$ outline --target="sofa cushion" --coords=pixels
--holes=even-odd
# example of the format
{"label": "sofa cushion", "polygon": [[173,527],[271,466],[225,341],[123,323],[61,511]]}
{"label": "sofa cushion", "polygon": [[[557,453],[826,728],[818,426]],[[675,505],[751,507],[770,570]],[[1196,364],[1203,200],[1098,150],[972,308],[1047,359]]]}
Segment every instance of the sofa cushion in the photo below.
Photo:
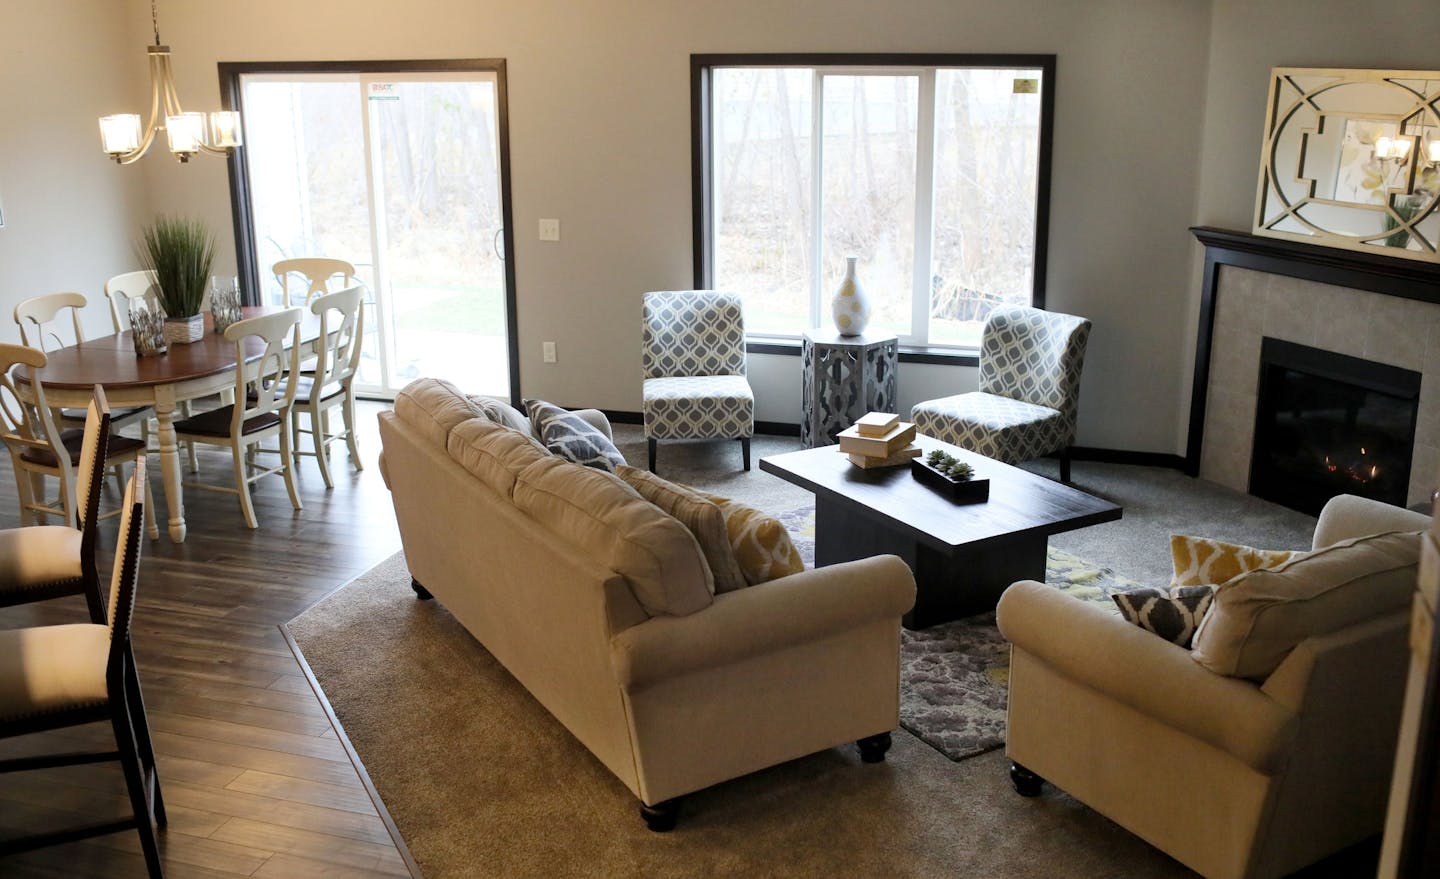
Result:
{"label": "sofa cushion", "polygon": [[702,496],[716,503],[725,519],[727,533],[735,557],[747,583],[754,585],[805,571],[804,562],[785,528],[780,521],[750,506],[721,496],[700,492]]}
{"label": "sofa cushion", "polygon": [[[550,456],[530,464],[518,475],[513,494],[515,506],[584,553],[589,554],[626,579],[638,601],[650,615],[686,615],[709,606],[713,599],[713,578],[697,541],[685,526],[642,497],[615,475]],[[535,558],[535,564],[544,564],[544,558]]]}
{"label": "sofa cushion", "polygon": [[432,378],[421,378],[410,383],[397,394],[393,410],[400,419],[417,430],[426,439],[441,447],[446,446],[450,431],[463,422],[485,414],[483,410],[449,382]]}
{"label": "sofa cushion", "polygon": [[1276,669],[1294,647],[1311,636],[1321,635],[1407,608],[1415,586],[1420,545],[1419,532],[1389,532],[1343,541],[1326,548],[1299,555],[1274,568],[1251,571],[1220,586],[1194,640],[1192,657],[1207,669],[1225,675],[1261,681]]}
{"label": "sofa cushion", "polygon": [[1111,597],[1127,621],[1182,647],[1190,648],[1195,633],[1213,599],[1215,587],[1208,585],[1175,586],[1168,590],[1145,588],[1115,593]]}
{"label": "sofa cushion", "polygon": [[493,396],[472,394],[466,396],[469,401],[492,421],[525,434],[529,435],[532,429],[528,418],[520,411],[504,400]]}
{"label": "sofa cushion", "polygon": [[1275,567],[1289,560],[1298,553],[1290,551],[1264,550],[1212,539],[1173,534],[1170,538],[1173,568],[1172,587],[1213,584],[1218,585],[1248,571]]}
{"label": "sofa cushion", "polygon": [[531,420],[534,432],[551,452],[575,463],[609,472],[626,463],[625,459],[610,439],[584,419],[556,405],[540,400],[526,400],[525,406]]}
{"label": "sofa cushion", "polygon": [[477,417],[460,424],[451,431],[447,443],[447,450],[451,458],[497,493],[507,498],[511,497],[518,474],[535,461],[550,457],[550,453],[528,434],[517,431],[483,417]]}
{"label": "sofa cushion", "polygon": [[616,474],[646,499],[685,525],[696,538],[704,554],[713,576],[715,593],[720,594],[742,588],[748,585],[736,559],[728,535],[725,519],[718,505],[695,491],[673,483],[647,471],[627,466],[617,468]]}

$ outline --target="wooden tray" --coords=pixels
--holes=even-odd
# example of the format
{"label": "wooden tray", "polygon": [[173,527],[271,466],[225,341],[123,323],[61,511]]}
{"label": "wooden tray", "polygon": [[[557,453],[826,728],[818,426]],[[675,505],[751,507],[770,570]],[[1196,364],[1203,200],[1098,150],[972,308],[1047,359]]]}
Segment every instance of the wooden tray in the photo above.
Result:
{"label": "wooden tray", "polygon": [[916,480],[938,492],[956,503],[980,503],[988,501],[989,491],[989,479],[973,477],[965,481],[957,481],[946,475],[940,473],[919,457],[910,461],[911,472]]}

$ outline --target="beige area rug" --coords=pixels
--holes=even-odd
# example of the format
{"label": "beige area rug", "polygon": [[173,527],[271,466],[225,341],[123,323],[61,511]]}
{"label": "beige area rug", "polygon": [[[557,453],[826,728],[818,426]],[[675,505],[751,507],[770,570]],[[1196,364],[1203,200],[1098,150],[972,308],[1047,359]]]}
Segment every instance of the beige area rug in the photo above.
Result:
{"label": "beige area rug", "polygon": [[887,877],[1186,877],[1195,875],[1143,842],[1052,788],[1040,799],[1022,799],[1011,790],[1002,751],[955,763],[901,729],[885,764],[862,765],[853,747],[831,749],[693,794],[686,800],[675,832],[655,835],[644,828],[634,797],[519,685],[437,602],[415,601],[402,557],[396,556],[316,605],[289,626],[426,877],[630,876]]}

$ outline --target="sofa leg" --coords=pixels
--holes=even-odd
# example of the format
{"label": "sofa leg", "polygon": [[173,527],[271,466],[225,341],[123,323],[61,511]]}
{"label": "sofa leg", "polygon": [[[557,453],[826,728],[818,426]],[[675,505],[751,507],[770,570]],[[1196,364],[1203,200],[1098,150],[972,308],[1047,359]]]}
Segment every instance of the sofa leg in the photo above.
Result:
{"label": "sofa leg", "polygon": [[856,743],[859,749],[862,762],[867,763],[876,763],[883,762],[886,754],[892,745],[892,736],[890,732],[886,732],[860,739]]}
{"label": "sofa leg", "polygon": [[747,471],[751,469],[751,437],[743,437],[739,439],[742,449],[743,465],[743,469]]}
{"label": "sofa leg", "polygon": [[648,469],[651,473],[655,473],[656,465],[657,440],[653,438],[647,439],[648,463]]}
{"label": "sofa leg", "polygon": [[1060,473],[1060,481],[1067,485],[1071,484],[1071,451],[1069,446],[1065,446],[1059,453]]}
{"label": "sofa leg", "polygon": [[416,594],[419,600],[429,600],[433,599],[433,595],[425,587],[412,577],[412,588]]}
{"label": "sofa leg", "polygon": [[1029,770],[1021,764],[1012,762],[1009,772],[1012,783],[1017,793],[1025,797],[1036,797],[1040,795],[1045,782],[1043,778]]}
{"label": "sofa leg", "polygon": [[649,830],[653,832],[667,832],[675,828],[682,799],[677,797],[651,806],[642,802],[639,811]]}

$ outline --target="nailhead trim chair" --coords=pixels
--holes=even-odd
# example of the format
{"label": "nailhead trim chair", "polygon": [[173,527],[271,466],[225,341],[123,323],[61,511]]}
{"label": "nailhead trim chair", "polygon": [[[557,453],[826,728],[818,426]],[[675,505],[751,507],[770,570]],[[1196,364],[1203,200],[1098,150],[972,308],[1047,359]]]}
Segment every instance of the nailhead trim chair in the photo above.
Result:
{"label": "nailhead trim chair", "polygon": [[0,631],[0,737],[16,736],[109,720],[117,743],[114,751],[50,754],[0,760],[0,773],[118,760],[122,768],[132,808],[131,817],[41,833],[27,837],[0,839],[0,856],[136,828],[150,877],[157,879],[163,875],[155,828],[166,826],[166,815],[130,637],[141,545],[140,528],[144,504],[145,465],[141,459],[125,491],[108,607],[108,623],[53,625]]}
{"label": "nailhead trim chair", "polygon": [[1079,317],[1027,307],[1013,307],[992,311],[982,333],[978,391],[923,402],[912,408],[911,418],[919,432],[1011,465],[1053,453],[1060,454],[1061,481],[1070,482],[1069,448],[1075,436],[1080,380],[1091,322]]}
{"label": "nailhead trim chair", "polygon": [[654,472],[658,439],[740,439],[745,470],[750,469],[750,441],[754,431],[754,396],[746,378],[746,355],[742,304],[738,295],[711,291],[654,291],[644,294],[642,347],[644,432],[647,439],[649,469]]}

